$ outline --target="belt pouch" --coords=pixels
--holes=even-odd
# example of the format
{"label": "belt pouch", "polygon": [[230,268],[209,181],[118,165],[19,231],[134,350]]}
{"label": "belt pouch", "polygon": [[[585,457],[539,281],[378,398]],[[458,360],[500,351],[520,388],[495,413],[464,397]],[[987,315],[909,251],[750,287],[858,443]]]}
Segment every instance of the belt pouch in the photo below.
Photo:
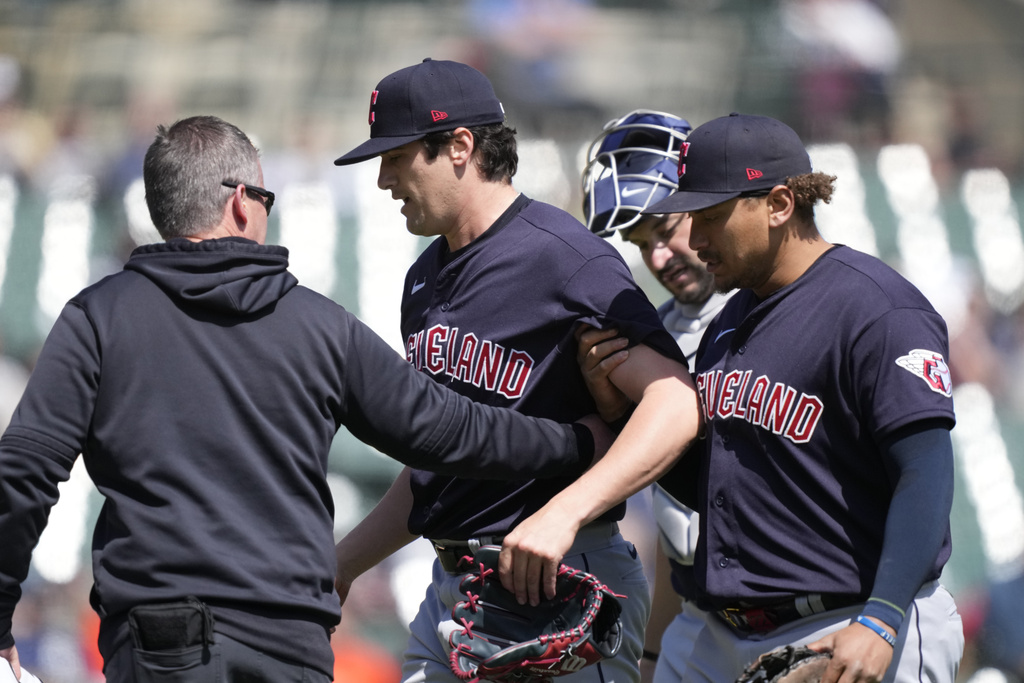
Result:
{"label": "belt pouch", "polygon": [[189,596],[185,601],[137,606],[131,609],[128,616],[131,635],[136,649],[147,651],[172,651],[212,642],[213,618],[208,606],[196,598]]}

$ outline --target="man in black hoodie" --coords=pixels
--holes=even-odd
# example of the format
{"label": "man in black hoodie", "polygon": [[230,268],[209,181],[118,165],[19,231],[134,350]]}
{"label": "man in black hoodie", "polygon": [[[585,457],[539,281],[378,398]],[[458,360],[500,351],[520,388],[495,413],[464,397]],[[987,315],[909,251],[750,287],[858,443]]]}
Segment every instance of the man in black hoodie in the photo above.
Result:
{"label": "man in black hoodie", "polygon": [[101,617],[99,644],[108,683],[160,681],[329,681],[333,667],[330,634],[340,617],[335,581],[332,498],[325,479],[330,444],[339,426],[405,464],[444,473],[493,478],[545,476],[586,468],[593,455],[593,435],[579,424],[570,427],[472,403],[418,372],[344,308],[300,285],[288,271],[287,249],[263,244],[274,194],[264,189],[258,152],[241,130],[215,117],[193,117],[159,129],[143,163],[146,197],[153,220],[165,242],[136,248],[121,272],[83,290],[68,303],[47,338],[26,391],[0,445],[0,655],[20,671],[10,623],[34,547],[78,454],[105,501],[94,532],[92,605]]}

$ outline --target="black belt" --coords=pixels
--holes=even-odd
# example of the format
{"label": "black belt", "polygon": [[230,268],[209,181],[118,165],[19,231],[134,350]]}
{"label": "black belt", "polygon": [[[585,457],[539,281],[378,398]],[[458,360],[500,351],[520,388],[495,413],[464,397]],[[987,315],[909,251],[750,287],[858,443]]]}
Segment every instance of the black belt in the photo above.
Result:
{"label": "black belt", "polygon": [[459,561],[466,556],[472,556],[482,545],[501,545],[503,537],[497,536],[490,536],[464,540],[430,539],[441,566],[445,572],[453,574],[461,571],[458,566]]}
{"label": "black belt", "polygon": [[787,600],[760,605],[743,604],[719,610],[715,613],[737,632],[744,633],[766,633],[790,622],[813,615],[861,603],[865,600],[859,596],[820,594],[810,594],[795,597]]}

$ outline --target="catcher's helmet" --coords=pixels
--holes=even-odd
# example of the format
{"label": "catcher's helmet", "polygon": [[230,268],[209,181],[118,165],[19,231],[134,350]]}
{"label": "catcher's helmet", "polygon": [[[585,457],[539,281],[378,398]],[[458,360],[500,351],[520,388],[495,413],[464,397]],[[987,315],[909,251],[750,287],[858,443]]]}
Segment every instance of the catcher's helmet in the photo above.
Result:
{"label": "catcher's helmet", "polygon": [[630,227],[640,220],[640,212],[671,194],[677,188],[679,149],[693,128],[687,121],[670,114],[649,110],[637,110],[606,124],[602,133],[589,145],[583,179],[583,210],[588,229],[601,236],[607,236],[618,230]]}

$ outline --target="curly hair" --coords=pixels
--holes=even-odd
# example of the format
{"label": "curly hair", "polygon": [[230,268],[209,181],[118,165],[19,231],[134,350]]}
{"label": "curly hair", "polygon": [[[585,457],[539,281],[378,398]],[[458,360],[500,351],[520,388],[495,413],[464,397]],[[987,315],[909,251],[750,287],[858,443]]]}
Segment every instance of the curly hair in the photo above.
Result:
{"label": "curly hair", "polygon": [[814,215],[814,206],[819,200],[825,203],[830,203],[834,190],[834,184],[836,176],[826,174],[822,172],[814,172],[788,178],[785,184],[793,193],[795,197],[795,211],[800,218],[806,221],[813,221]]}
{"label": "curly hair", "polygon": [[[478,153],[475,162],[486,179],[491,182],[511,180],[518,168],[518,156],[516,138],[516,130],[502,123],[468,127],[473,136],[475,149]],[[441,147],[454,137],[454,131],[444,131],[429,134],[422,140],[429,159],[435,159],[440,152]]]}

